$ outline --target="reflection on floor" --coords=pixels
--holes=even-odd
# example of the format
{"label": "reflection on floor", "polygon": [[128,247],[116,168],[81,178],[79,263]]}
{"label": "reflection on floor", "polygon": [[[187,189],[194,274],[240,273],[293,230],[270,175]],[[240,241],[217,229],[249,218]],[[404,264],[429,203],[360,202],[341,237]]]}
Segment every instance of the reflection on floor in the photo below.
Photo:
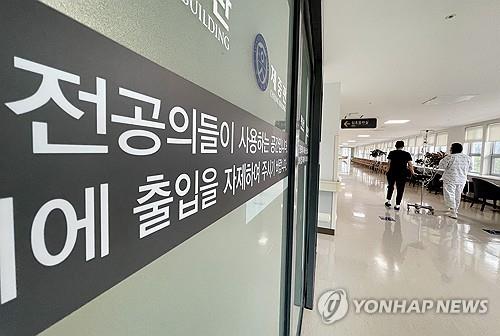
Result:
{"label": "reflection on floor", "polygon": [[[483,212],[479,211],[480,205],[469,209],[470,203],[462,204],[458,221],[445,216],[442,195],[424,194],[424,201],[438,209],[435,216],[384,209],[385,177],[367,170],[353,167],[344,173],[342,190],[338,194],[336,237],[320,235],[318,241],[316,283],[316,299],[314,311],[305,311],[302,335],[310,336],[333,335],[377,336],[398,335],[500,335],[500,325],[497,320],[500,315],[500,236],[493,236],[481,230],[484,228],[500,229],[500,213],[487,209]],[[423,314],[401,314],[397,315],[357,313],[351,305],[345,318],[330,325],[323,324],[316,306],[318,297],[327,290],[338,288],[345,289],[350,300],[368,298],[382,299],[386,298],[419,299],[489,298],[489,312],[485,315],[448,315],[431,313]],[[403,204],[421,201],[419,189],[409,187]],[[395,221],[382,220],[378,217],[392,217]]]}

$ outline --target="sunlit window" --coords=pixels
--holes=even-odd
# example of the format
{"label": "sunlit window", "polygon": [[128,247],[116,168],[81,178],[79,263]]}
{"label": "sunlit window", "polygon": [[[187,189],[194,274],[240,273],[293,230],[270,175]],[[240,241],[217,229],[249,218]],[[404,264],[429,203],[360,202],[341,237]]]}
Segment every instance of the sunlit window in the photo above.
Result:
{"label": "sunlit window", "polygon": [[487,141],[491,144],[491,158],[490,175],[500,175],[500,123],[495,123],[497,124],[492,124],[488,126],[488,137]]}
{"label": "sunlit window", "polygon": [[468,154],[472,159],[473,165],[472,172],[477,173],[481,173],[482,156],[483,142],[483,126],[476,126],[474,127],[470,127],[466,128],[466,133],[465,138],[466,142],[465,145],[465,149]]}

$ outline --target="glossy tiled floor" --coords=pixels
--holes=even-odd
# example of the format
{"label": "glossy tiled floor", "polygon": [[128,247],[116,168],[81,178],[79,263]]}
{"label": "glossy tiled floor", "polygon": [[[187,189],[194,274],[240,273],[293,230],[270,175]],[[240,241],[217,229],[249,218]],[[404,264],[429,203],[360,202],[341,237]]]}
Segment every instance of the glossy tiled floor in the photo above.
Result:
{"label": "glossy tiled floor", "polygon": [[[350,298],[432,298],[489,298],[489,312],[485,315],[440,315],[429,313],[422,315],[413,314],[403,315],[355,314],[352,306],[345,318],[330,325],[323,325],[315,307],[314,311],[305,311],[302,335],[310,336],[333,335],[379,336],[408,335],[444,336],[471,335],[500,336],[500,236],[495,237],[482,231],[484,227],[500,229],[500,214],[488,209],[481,213],[479,207],[470,209],[469,205],[462,205],[458,221],[445,216],[442,195],[425,194],[425,201],[438,209],[435,216],[402,212],[398,214],[393,210],[386,211],[383,205],[385,188],[385,177],[357,167],[344,167],[342,190],[338,193],[337,224],[335,237],[320,235],[318,241],[316,283],[316,298],[328,289],[344,288]],[[409,187],[403,203],[420,201],[418,189]],[[378,216],[392,216],[396,222],[382,221]]]}

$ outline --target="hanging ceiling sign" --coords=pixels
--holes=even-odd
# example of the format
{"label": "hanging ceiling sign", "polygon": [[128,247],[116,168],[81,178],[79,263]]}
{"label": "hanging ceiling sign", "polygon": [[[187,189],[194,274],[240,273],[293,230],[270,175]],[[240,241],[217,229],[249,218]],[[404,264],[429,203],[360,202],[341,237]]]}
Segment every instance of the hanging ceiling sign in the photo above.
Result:
{"label": "hanging ceiling sign", "polygon": [[377,128],[377,118],[363,118],[361,119],[357,118],[359,119],[342,119],[341,122],[341,128],[344,129],[362,129]]}
{"label": "hanging ceiling sign", "polygon": [[9,2],[2,5],[0,24],[2,51],[0,55],[0,204],[0,335],[18,335],[37,334],[134,273],[287,176],[287,134],[279,129],[50,8],[38,2]]}

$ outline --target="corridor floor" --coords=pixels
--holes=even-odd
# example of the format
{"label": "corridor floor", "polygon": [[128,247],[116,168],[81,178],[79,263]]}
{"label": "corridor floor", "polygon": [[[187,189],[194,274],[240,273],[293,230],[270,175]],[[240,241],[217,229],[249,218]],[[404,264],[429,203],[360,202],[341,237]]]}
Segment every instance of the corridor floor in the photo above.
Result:
{"label": "corridor floor", "polygon": [[[311,336],[334,335],[350,336],[435,335],[443,336],[460,335],[496,336],[500,334],[500,243],[500,236],[494,236],[482,231],[483,227],[500,230],[500,213],[491,211],[491,206],[481,213],[479,205],[469,209],[470,203],[462,204],[458,221],[445,216],[442,195],[424,194],[424,201],[437,209],[435,216],[424,214],[407,213],[405,204],[420,201],[419,189],[408,186],[400,213],[384,209],[385,177],[362,168],[343,166],[342,189],[337,195],[337,220],[335,237],[319,234],[317,252],[315,303],[314,311],[305,311],[301,335]],[[369,314],[365,312],[357,313],[352,305],[344,318],[329,325],[323,323],[318,312],[317,302],[322,293],[331,289],[344,289],[349,299],[365,299],[453,299],[458,298],[489,299],[489,312],[483,315],[441,314],[430,312],[423,314]],[[382,220],[378,217],[392,217],[395,221]]]}

